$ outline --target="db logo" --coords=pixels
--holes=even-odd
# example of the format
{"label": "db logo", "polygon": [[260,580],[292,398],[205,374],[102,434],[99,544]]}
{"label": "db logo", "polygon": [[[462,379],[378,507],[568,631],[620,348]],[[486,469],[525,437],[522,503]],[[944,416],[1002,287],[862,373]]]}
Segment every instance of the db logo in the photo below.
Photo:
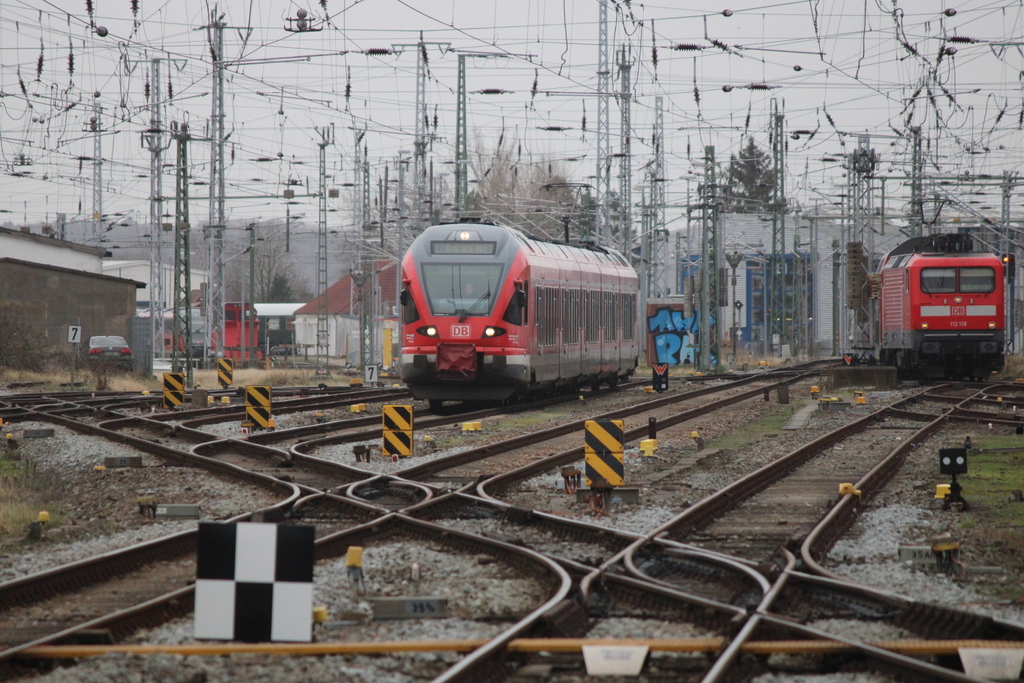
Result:
{"label": "db logo", "polygon": [[469,325],[451,325],[451,337],[469,337],[471,334],[471,330]]}

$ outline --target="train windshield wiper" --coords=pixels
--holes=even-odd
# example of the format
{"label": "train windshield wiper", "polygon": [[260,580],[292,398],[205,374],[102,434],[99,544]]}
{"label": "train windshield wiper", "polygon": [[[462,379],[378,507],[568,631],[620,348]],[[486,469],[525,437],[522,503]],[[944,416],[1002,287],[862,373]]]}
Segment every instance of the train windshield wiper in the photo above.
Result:
{"label": "train windshield wiper", "polygon": [[459,323],[464,322],[469,315],[471,315],[482,302],[489,299],[491,295],[489,289],[467,309],[463,313],[458,320]]}

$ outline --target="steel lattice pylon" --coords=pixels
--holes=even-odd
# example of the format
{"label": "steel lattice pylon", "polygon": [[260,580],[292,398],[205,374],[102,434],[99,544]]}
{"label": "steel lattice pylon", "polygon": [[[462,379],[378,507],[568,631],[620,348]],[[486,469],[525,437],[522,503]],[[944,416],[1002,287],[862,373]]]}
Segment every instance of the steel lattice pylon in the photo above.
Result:
{"label": "steel lattice pylon", "polygon": [[769,321],[768,342],[774,347],[777,334],[779,347],[787,342],[787,330],[786,319],[789,312],[787,305],[786,288],[786,274],[787,266],[785,240],[785,218],[786,208],[785,185],[785,138],[783,129],[784,117],[778,110],[777,100],[772,99],[771,144],[774,176],[770,209],[772,213],[772,242],[771,269],[769,287],[769,307],[766,313]]}
{"label": "steel lattice pylon", "polygon": [[611,155],[609,98],[611,94],[610,48],[608,38],[608,0],[599,0],[599,32],[598,101],[597,145],[596,174],[597,233],[603,245],[610,246],[614,245],[612,231],[610,205],[610,171]]}
{"label": "steel lattice pylon", "polygon": [[702,187],[701,277],[701,296],[699,330],[699,344],[698,369],[704,371],[712,369],[719,361],[718,356],[717,321],[712,322],[713,317],[717,318],[719,297],[718,292],[719,262],[718,215],[718,198],[714,146],[706,146],[704,158],[704,181]]}
{"label": "steel lattice pylon", "polygon": [[175,139],[177,148],[174,234],[175,238],[174,319],[172,346],[172,372],[184,372],[186,376],[186,386],[191,387],[193,382],[192,356],[190,247],[189,242],[190,225],[189,220],[189,189],[188,144],[190,138],[187,125],[183,124],[171,134]]}
{"label": "steel lattice pylon", "polygon": [[326,149],[333,141],[333,128],[318,129],[322,141],[318,143],[319,153],[318,231],[317,272],[317,308],[316,365],[315,378],[330,378],[328,361],[329,353],[329,322],[327,304],[328,275],[327,270],[327,199],[326,176]]}
{"label": "steel lattice pylon", "polygon": [[225,184],[224,123],[225,119],[224,98],[224,64],[223,31],[226,26],[214,7],[210,14],[210,24],[206,27],[212,55],[212,79],[210,133],[211,151],[209,191],[209,209],[207,230],[209,273],[206,301],[206,356],[223,357],[225,293],[226,282],[224,252],[224,231],[226,227],[225,198]]}
{"label": "steel lattice pylon", "polygon": [[876,336],[874,307],[870,304],[868,296],[868,274],[873,271],[874,247],[874,237],[872,207],[872,181],[878,160],[875,152],[870,147],[870,136],[859,135],[857,149],[848,157],[848,166],[850,213],[849,232],[844,245],[846,251],[847,307],[851,315],[847,349],[874,350]]}

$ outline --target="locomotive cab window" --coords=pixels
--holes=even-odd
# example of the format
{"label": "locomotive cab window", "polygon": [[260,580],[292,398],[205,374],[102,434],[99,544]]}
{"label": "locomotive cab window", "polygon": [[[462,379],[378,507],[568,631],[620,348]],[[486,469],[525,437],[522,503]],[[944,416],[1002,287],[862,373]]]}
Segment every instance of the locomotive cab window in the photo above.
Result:
{"label": "locomotive cab window", "polygon": [[995,272],[993,268],[989,267],[963,267],[959,269],[960,283],[959,291],[963,293],[986,293],[993,292],[995,288]]}
{"label": "locomotive cab window", "polygon": [[422,271],[424,288],[430,310],[435,315],[456,315],[462,317],[489,315],[502,282],[503,265],[483,264],[422,264]]}
{"label": "locomotive cab window", "polygon": [[930,268],[923,268],[920,275],[922,291],[926,293],[953,293],[957,291],[956,286],[956,269],[952,267],[934,267]]}

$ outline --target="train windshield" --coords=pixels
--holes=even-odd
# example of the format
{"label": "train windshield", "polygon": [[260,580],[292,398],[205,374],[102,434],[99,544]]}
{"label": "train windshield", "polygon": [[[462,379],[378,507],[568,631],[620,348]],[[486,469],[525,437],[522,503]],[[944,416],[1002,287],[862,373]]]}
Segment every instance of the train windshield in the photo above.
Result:
{"label": "train windshield", "polygon": [[960,270],[960,292],[967,293],[988,293],[994,291],[995,287],[995,272],[993,268],[989,267],[962,267]]}
{"label": "train windshield", "polygon": [[933,267],[921,269],[921,288],[924,293],[952,293],[956,292],[956,269],[952,267]]}
{"label": "train windshield", "polygon": [[433,315],[457,315],[461,317],[489,315],[500,287],[503,268],[502,264],[422,264],[422,271],[425,294]]}

